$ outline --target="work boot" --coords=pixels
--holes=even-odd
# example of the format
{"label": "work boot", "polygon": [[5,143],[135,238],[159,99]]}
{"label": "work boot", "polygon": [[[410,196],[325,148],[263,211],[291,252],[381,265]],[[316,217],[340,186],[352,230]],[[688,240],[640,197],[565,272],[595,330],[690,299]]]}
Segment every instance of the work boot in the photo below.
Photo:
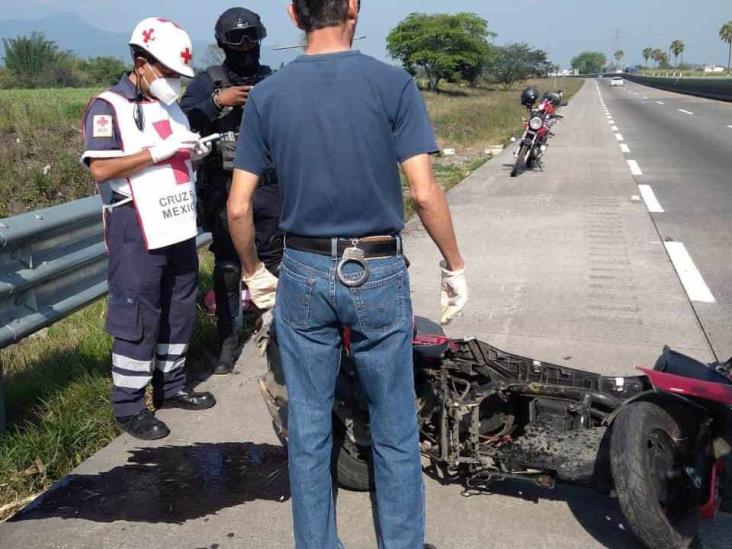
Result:
{"label": "work boot", "polygon": [[234,369],[241,350],[238,334],[232,334],[221,343],[219,356],[213,373],[216,375],[224,375],[232,373]]}
{"label": "work boot", "polygon": [[187,388],[180,391],[171,397],[165,399],[159,407],[159,409],[178,408],[197,411],[207,409],[213,407],[216,403],[214,396],[209,392],[195,393],[192,388]]}
{"label": "work boot", "polygon": [[148,409],[147,408],[135,415],[116,418],[116,422],[120,429],[141,440],[156,440],[164,438],[170,434],[170,430],[165,423],[157,419]]}

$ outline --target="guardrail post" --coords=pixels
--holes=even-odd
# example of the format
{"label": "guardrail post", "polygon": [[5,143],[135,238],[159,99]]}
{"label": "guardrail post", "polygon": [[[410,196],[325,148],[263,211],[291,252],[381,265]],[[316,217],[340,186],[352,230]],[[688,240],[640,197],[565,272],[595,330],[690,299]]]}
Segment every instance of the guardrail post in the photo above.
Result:
{"label": "guardrail post", "polygon": [[5,401],[4,394],[3,372],[2,363],[2,358],[0,355],[0,434],[4,433],[6,429]]}

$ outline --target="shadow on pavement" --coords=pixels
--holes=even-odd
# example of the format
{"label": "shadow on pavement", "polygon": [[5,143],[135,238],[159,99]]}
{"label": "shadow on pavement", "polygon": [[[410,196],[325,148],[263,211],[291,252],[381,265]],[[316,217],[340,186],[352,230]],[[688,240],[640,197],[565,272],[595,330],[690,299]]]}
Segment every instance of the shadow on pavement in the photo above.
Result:
{"label": "shadow on pavement", "polygon": [[80,519],[104,523],[118,521],[178,524],[252,501],[261,499],[282,502],[290,498],[286,452],[281,446],[247,443],[200,443],[190,446],[171,446],[140,448],[133,450],[126,464],[96,475],[69,475],[58,485],[14,518],[13,522],[41,519],[52,517]]}
{"label": "shadow on pavement", "polygon": [[612,549],[641,549],[640,545],[628,528],[616,501],[587,488],[568,485],[559,485],[554,489],[547,489],[521,482],[504,481],[491,483],[487,488],[465,488],[463,495],[467,497],[488,497],[495,495],[519,498],[535,503],[544,500],[565,502],[581,526],[603,546]]}

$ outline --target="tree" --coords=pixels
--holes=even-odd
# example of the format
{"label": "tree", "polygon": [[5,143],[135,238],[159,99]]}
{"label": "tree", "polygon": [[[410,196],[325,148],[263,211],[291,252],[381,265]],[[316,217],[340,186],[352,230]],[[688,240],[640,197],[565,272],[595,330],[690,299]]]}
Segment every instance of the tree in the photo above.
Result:
{"label": "tree", "polygon": [[719,36],[721,40],[729,45],[729,50],[727,70],[728,74],[730,74],[730,70],[732,63],[732,19],[722,26],[719,32]]}
{"label": "tree", "polygon": [[97,57],[80,62],[79,68],[84,74],[84,79],[87,80],[89,85],[101,85],[110,86],[116,84],[120,77],[127,69],[126,64],[116,57]]}
{"label": "tree", "polygon": [[672,42],[670,46],[670,50],[672,53],[674,55],[677,67],[679,66],[679,56],[682,56],[683,60],[683,53],[685,49],[685,43],[677,39]]}
{"label": "tree", "polygon": [[649,58],[650,59],[652,59],[653,53],[653,49],[649,47],[647,47],[642,51],[642,55],[647,66]]}
{"label": "tree", "polygon": [[424,71],[428,79],[429,90],[436,91],[441,80],[452,82],[475,82],[489,58],[491,47],[487,39],[496,35],[489,31],[487,21],[472,13],[461,13],[456,15],[442,14],[429,15],[418,13],[412,13],[395,27],[387,36],[387,51],[389,56],[401,62],[402,66],[413,75],[418,68]]}
{"label": "tree", "polygon": [[534,50],[524,43],[515,43],[495,48],[485,71],[490,80],[503,85],[506,90],[510,89],[515,83],[533,76],[546,77],[553,66],[548,60],[546,52],[542,50]]}
{"label": "tree", "polygon": [[44,33],[33,32],[30,36],[20,36],[15,38],[3,39],[5,50],[5,65],[19,87],[36,87],[36,81],[42,78],[44,74],[49,72],[58,63],[60,52],[55,42],[46,40]]}
{"label": "tree", "polygon": [[581,74],[591,74],[600,73],[606,65],[607,59],[603,53],[599,52],[586,51],[581,53],[571,60],[571,66]]}
{"label": "tree", "polygon": [[618,51],[614,52],[613,56],[616,62],[616,64],[619,68],[623,65],[621,65],[621,61],[624,57],[626,53],[622,50],[616,50]]}

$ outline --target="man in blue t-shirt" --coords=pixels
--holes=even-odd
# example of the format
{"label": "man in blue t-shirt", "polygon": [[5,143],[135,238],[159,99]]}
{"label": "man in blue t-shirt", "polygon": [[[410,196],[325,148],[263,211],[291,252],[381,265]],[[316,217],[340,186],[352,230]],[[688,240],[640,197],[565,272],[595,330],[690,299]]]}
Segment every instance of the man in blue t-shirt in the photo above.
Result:
{"label": "man in blue t-shirt", "polygon": [[[359,0],[293,0],[289,8],[291,18],[307,35],[306,53],[253,89],[247,104],[238,146],[228,212],[231,233],[241,259],[245,279],[255,302],[264,306],[272,302],[276,291],[275,323],[289,397],[288,448],[296,547],[326,549],[338,547],[330,470],[334,392],[343,344],[341,334],[343,327],[350,329],[350,348],[369,406],[380,547],[421,549],[424,541],[424,493],[421,471],[412,361],[412,306],[400,232],[404,227],[403,199],[398,166],[402,166],[419,216],[444,257],[442,264],[442,322],[447,322],[462,311],[468,296],[463,265],[445,196],[432,174],[430,155],[438,150],[422,97],[408,73],[351,50],[360,7]],[[287,236],[278,285],[256,256],[252,218],[252,198],[259,178],[272,163],[277,167],[284,206],[280,225]]]}

